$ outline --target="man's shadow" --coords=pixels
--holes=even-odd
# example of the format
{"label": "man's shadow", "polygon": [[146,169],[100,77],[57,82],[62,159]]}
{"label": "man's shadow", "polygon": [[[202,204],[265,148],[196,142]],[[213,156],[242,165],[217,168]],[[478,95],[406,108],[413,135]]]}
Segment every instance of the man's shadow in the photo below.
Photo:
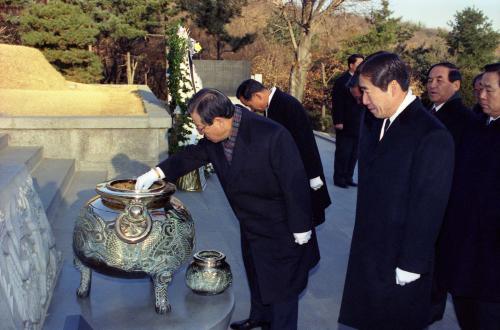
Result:
{"label": "man's shadow", "polygon": [[110,179],[127,179],[136,178],[150,170],[155,164],[150,164],[132,159],[127,155],[123,153],[119,153],[112,158],[112,163],[115,173]]}

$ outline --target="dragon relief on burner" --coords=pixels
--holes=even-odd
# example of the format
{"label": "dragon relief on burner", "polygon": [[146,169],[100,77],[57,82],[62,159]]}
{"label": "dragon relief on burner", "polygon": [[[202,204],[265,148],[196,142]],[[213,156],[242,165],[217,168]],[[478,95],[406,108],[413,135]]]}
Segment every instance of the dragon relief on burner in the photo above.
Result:
{"label": "dragon relief on burner", "polygon": [[98,184],[96,190],[99,195],[91,199],[82,209],[76,221],[73,236],[74,262],[81,275],[80,286],[77,291],[78,297],[87,297],[90,291],[92,270],[116,276],[129,277],[151,276],[154,284],[155,303],[156,311],[161,314],[170,311],[167,289],[174,273],[180,266],[191,258],[195,238],[194,223],[190,214],[181,202],[172,195],[176,189],[173,184],[162,182],[155,183],[150,189],[142,191],[134,191],[135,180],[116,180]]}

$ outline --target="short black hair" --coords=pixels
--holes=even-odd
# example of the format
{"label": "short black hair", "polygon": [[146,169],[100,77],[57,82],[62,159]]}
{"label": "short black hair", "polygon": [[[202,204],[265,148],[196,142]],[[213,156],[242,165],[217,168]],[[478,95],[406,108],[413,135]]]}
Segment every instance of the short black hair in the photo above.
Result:
{"label": "short black hair", "polygon": [[364,60],[364,56],[360,54],[356,53],[351,55],[350,55],[347,60],[348,65],[353,64],[355,63],[358,58],[362,58],[360,59]]}
{"label": "short black hair", "polygon": [[259,82],[253,79],[247,79],[241,83],[237,89],[236,94],[237,99],[243,98],[245,100],[249,100],[251,99],[253,94],[261,91],[265,89],[264,85],[263,85]]}
{"label": "short black hair", "polygon": [[483,75],[483,73],[480,73],[474,77],[472,83],[472,84],[473,89],[477,81],[481,79]]}
{"label": "short black hair", "polygon": [[495,72],[498,74],[499,78],[499,87],[500,85],[500,62],[495,62],[497,63],[493,63],[485,65],[484,68],[485,73],[488,72]]}
{"label": "short black hair", "polygon": [[195,94],[189,101],[187,105],[187,110],[190,115],[195,112],[199,115],[204,124],[212,125],[215,117],[232,118],[234,113],[234,106],[228,97],[218,90],[211,88],[203,88]]}
{"label": "short black hair", "polygon": [[397,54],[384,51],[380,51],[370,55],[362,62],[358,68],[359,74],[370,78],[371,83],[382,90],[387,91],[388,86],[391,81],[396,80],[404,92],[408,90],[410,82],[410,77],[409,70],[405,62],[403,62]]}
{"label": "short black hair", "polygon": [[454,64],[450,62],[445,61],[445,62],[436,63],[430,67],[427,73],[428,77],[430,73],[433,68],[439,66],[445,67],[449,69],[448,78],[449,82],[459,81],[461,82],[462,81],[462,77],[458,67]]}

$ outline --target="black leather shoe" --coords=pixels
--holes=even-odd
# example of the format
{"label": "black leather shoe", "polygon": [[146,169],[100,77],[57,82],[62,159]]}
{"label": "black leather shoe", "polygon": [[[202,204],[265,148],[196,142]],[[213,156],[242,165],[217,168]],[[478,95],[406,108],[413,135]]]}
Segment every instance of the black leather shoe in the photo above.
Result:
{"label": "black leather shoe", "polygon": [[346,184],[349,186],[356,187],[359,185],[357,183],[351,180],[351,181]]}
{"label": "black leather shoe", "polygon": [[346,183],[336,182],[334,180],[334,185],[341,188],[348,188],[348,185]]}
{"label": "black leather shoe", "polygon": [[238,321],[230,324],[230,328],[236,330],[248,330],[256,328],[261,327],[262,330],[266,330],[270,329],[270,324],[269,322],[246,319],[247,320]]}

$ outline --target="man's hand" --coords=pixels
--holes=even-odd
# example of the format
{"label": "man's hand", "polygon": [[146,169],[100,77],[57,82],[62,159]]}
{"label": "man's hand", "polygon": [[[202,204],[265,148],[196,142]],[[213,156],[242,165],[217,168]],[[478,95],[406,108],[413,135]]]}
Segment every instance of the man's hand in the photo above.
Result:
{"label": "man's hand", "polygon": [[343,128],[343,124],[335,124],[334,126],[336,130],[342,130]]}
{"label": "man's hand", "polygon": [[156,169],[151,169],[151,170],[142,175],[137,178],[135,186],[135,190],[145,190],[149,188],[154,182],[160,179],[161,179],[160,174]]}
{"label": "man's hand", "polygon": [[293,233],[294,238],[296,243],[300,245],[307,243],[310,239],[312,234],[312,231],[307,231],[309,232],[297,233]]}
{"label": "man's hand", "polygon": [[412,282],[420,278],[420,274],[413,273],[405,271],[399,268],[396,268],[396,284],[399,285],[404,286],[404,285]]}

